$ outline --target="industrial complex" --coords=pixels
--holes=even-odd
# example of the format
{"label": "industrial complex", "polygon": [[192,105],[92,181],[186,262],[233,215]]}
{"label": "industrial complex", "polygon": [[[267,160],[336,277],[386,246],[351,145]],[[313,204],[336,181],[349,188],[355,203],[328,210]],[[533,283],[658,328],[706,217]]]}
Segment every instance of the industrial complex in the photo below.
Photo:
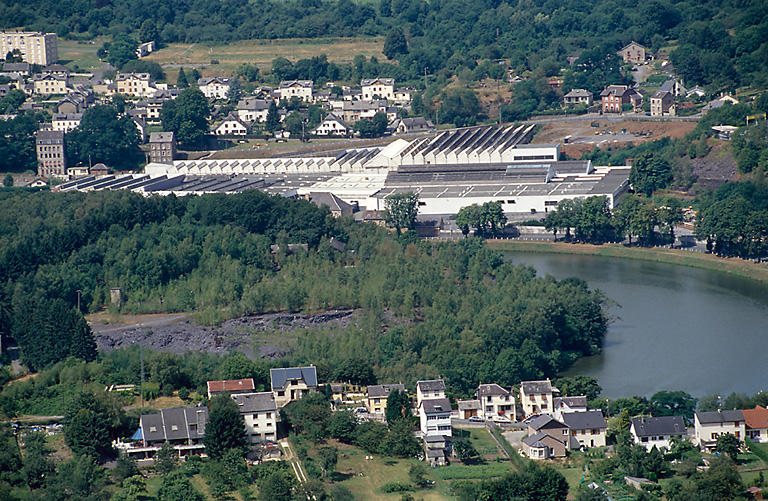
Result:
{"label": "industrial complex", "polygon": [[395,193],[414,192],[419,196],[419,213],[425,215],[453,215],[464,206],[498,200],[506,213],[529,213],[546,212],[563,199],[604,195],[612,208],[628,185],[629,167],[598,167],[587,161],[560,161],[559,144],[529,144],[533,126],[517,126],[485,126],[450,130],[410,140],[398,139],[383,147],[348,149],[334,156],[279,157],[256,159],[199,159],[147,164],[144,173],[85,177],[60,185],[59,191],[78,190],[82,191],[127,189],[146,194],[174,194],[232,193],[255,189],[276,195],[308,197],[310,193],[331,193],[359,210],[383,210],[385,198]]}

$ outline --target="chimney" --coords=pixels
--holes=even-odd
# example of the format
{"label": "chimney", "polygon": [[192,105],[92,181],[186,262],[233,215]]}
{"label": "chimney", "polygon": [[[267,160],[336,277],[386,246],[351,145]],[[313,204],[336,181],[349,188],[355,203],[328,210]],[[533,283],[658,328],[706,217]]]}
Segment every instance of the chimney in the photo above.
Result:
{"label": "chimney", "polygon": [[205,435],[205,429],[207,418],[207,411],[202,409],[197,410],[197,414],[198,434],[201,435]]}

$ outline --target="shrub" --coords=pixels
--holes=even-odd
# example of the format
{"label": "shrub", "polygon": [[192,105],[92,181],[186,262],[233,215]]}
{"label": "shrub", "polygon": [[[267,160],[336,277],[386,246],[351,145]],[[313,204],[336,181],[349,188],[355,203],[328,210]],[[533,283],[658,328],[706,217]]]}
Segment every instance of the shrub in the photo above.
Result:
{"label": "shrub", "polygon": [[415,490],[414,486],[408,484],[396,482],[392,482],[382,486],[382,491],[385,493],[389,493],[410,492]]}

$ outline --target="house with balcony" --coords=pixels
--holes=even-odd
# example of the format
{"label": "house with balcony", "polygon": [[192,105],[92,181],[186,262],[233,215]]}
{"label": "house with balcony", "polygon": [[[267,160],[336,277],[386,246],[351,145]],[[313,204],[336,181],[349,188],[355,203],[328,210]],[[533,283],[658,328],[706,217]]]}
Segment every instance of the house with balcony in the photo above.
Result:
{"label": "house with balcony", "polygon": [[480,384],[475,393],[477,400],[481,402],[481,411],[480,416],[486,420],[491,420],[495,417],[504,417],[516,422],[515,398],[510,391],[496,384]]}
{"label": "house with balcony", "polygon": [[707,451],[711,451],[715,448],[718,437],[725,434],[731,434],[741,441],[746,437],[746,426],[745,417],[742,411],[734,409],[735,410],[727,410],[703,412],[697,412],[694,416],[694,421],[695,439],[699,447]]}
{"label": "house with balcony", "polygon": [[559,394],[559,390],[552,386],[550,379],[535,381],[525,381],[521,382],[520,393],[520,403],[525,417],[536,414],[553,414],[554,395]]}
{"label": "house with balcony", "polygon": [[135,459],[152,459],[165,442],[171,444],[179,457],[204,454],[205,448],[203,441],[208,414],[208,407],[182,407],[178,408],[162,409],[158,414],[146,414],[141,416],[139,422],[139,428],[129,441],[116,443],[116,447]]}
{"label": "house with balcony", "polygon": [[570,430],[571,437],[576,439],[582,448],[606,447],[606,432],[607,428],[605,420],[601,410],[590,410],[579,412],[567,412],[561,413],[560,419]]}
{"label": "house with balcony", "polygon": [[573,89],[563,96],[563,100],[566,107],[570,106],[574,106],[579,104],[583,104],[587,106],[591,106],[593,102],[593,94],[585,89]]}
{"label": "house with balcony", "polygon": [[274,395],[277,406],[281,408],[291,402],[299,400],[305,395],[312,391],[316,391],[318,386],[317,374],[315,366],[303,367],[277,368],[270,369],[271,389]]}
{"label": "house with balcony", "polygon": [[423,436],[438,435],[445,437],[452,437],[451,414],[451,407],[449,398],[442,398],[432,398],[421,400],[418,407],[418,411],[420,423],[420,430]]}
{"label": "house with balcony", "polygon": [[687,433],[685,425],[682,416],[662,416],[658,417],[636,417],[631,420],[630,433],[634,443],[644,446],[649,451],[655,446],[658,450],[669,449],[673,436],[683,440]]}

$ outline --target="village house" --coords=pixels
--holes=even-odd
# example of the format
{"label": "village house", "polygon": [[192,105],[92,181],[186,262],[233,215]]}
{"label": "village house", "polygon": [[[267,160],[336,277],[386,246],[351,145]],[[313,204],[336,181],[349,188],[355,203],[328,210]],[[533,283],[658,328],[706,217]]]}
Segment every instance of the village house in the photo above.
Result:
{"label": "village house", "polygon": [[356,206],[351,205],[332,193],[328,192],[310,192],[307,196],[308,200],[315,204],[315,205],[327,207],[330,211],[332,216],[336,217],[340,217],[352,215],[357,210]]}
{"label": "village house", "polygon": [[367,399],[367,391],[365,386],[348,383],[331,383],[329,385],[331,389],[331,397],[332,401],[338,404],[351,404],[360,403],[365,404],[365,400]]}
{"label": "village house", "polygon": [[52,130],[62,131],[66,133],[78,127],[82,118],[82,113],[77,113],[67,114],[57,113],[52,116]]}
{"label": "village house", "polygon": [[431,380],[417,381],[416,386],[417,406],[420,405],[421,401],[425,399],[432,399],[445,398],[445,386],[444,381],[440,379],[441,380]]}
{"label": "village house", "polygon": [[380,100],[375,101],[346,101],[342,103],[342,117],[345,123],[353,123],[363,119],[371,119],[379,111],[387,112],[387,105],[386,101]]}
{"label": "village house", "polygon": [[319,125],[312,130],[312,134],[316,136],[347,136],[353,131],[344,121],[334,114],[330,112]]}
{"label": "village house", "polygon": [[640,64],[644,63],[648,57],[648,52],[647,48],[633,41],[632,41],[621,49],[617,54],[620,56],[625,63]]}
{"label": "village house", "polygon": [[31,67],[30,63],[24,62],[19,63],[4,63],[2,67],[2,71],[0,71],[0,75],[7,76],[15,75],[18,76],[29,76],[31,72]]}
{"label": "village house", "polygon": [[428,398],[421,400],[418,406],[418,411],[420,423],[420,430],[423,436],[436,435],[440,435],[446,437],[452,437],[451,416],[451,406],[448,398],[443,397],[441,398]]}
{"label": "village house", "polygon": [[229,380],[223,380],[207,381],[207,393],[209,399],[221,393],[234,394],[253,393],[255,390],[254,382],[252,378],[245,378],[247,379]]}
{"label": "village house", "polygon": [[137,58],[141,58],[147,56],[155,50],[156,46],[155,41],[150,41],[141,43],[137,46],[136,53]]}
{"label": "village house", "polygon": [[481,402],[481,417],[486,420],[492,420],[498,417],[507,418],[514,422],[516,421],[515,398],[510,391],[496,384],[480,384],[475,393],[477,400]]}
{"label": "village house", "polygon": [[161,89],[161,86],[156,85],[152,80],[149,73],[118,73],[116,77],[116,86],[115,90],[119,94],[137,97],[153,97],[157,90]]}
{"label": "village house", "polygon": [[524,449],[525,453],[532,459],[547,459],[566,456],[566,450],[574,450],[579,448],[580,444],[575,438],[571,436],[570,430],[567,425],[547,415],[539,415],[527,421],[527,428],[528,436],[523,439]]}
{"label": "village house", "polygon": [[606,446],[606,432],[607,426],[601,410],[592,410],[580,412],[565,412],[561,414],[561,421],[569,428],[571,436],[577,440],[581,446],[585,448],[602,447]]}
{"label": "village house", "polygon": [[746,437],[754,442],[761,443],[768,442],[768,409],[757,405],[752,409],[746,409],[742,410],[745,422]]}
{"label": "village house", "polygon": [[630,105],[636,110],[642,103],[642,96],[629,86],[625,85],[610,85],[601,93],[602,107],[603,113],[610,112],[620,113],[624,105]]}
{"label": "village house", "polygon": [[200,91],[209,99],[227,99],[231,84],[230,78],[218,77],[213,77],[211,78],[200,78],[197,83]]}
{"label": "village house", "polygon": [[234,113],[230,113],[220,124],[210,128],[217,135],[234,135],[243,136],[248,133],[248,126],[242,121]]}
{"label": "village house", "polygon": [[370,101],[378,99],[394,100],[395,96],[395,80],[392,78],[375,78],[373,79],[361,79],[361,85],[362,99],[366,101]]}
{"label": "village house", "polygon": [[135,459],[148,459],[153,457],[163,444],[168,443],[172,445],[179,457],[203,454],[205,449],[203,442],[208,415],[208,407],[181,407],[177,408],[162,409],[159,413],[141,415],[137,432],[131,438],[132,445],[117,443],[118,448],[123,450],[131,457]]}
{"label": "village house", "polygon": [[673,94],[667,91],[659,90],[652,95],[650,99],[650,115],[655,117],[672,116],[676,116],[676,111],[675,98]]}
{"label": "village house", "polygon": [[446,448],[449,446],[445,436],[441,435],[427,435],[424,440],[425,461],[432,466],[443,466],[447,464],[446,453]]}
{"label": "village house", "polygon": [[593,94],[585,89],[573,89],[563,96],[565,107],[581,104],[585,104],[587,106],[591,106],[593,102]]}
{"label": "village house", "polygon": [[528,416],[541,413],[549,414],[553,412],[553,395],[559,393],[559,389],[552,387],[550,379],[536,381],[522,381],[520,391],[520,403],[522,407],[524,416]]}
{"label": "village house", "polygon": [[51,177],[61,177],[66,175],[66,158],[65,135],[63,131],[41,130],[36,133],[37,174],[40,176]]}
{"label": "village house", "polygon": [[474,417],[479,417],[481,420],[482,404],[479,400],[475,399],[469,400],[460,400],[457,402],[458,410],[458,415],[459,419],[467,420]]}
{"label": "village house", "polygon": [[256,393],[247,393],[233,394],[232,398],[236,403],[245,423],[247,433],[250,443],[257,443],[265,441],[277,441],[277,420],[279,415],[277,410],[277,406],[272,392],[258,392]]}
{"label": "village house", "polygon": [[155,163],[164,163],[168,164],[172,163],[175,157],[176,148],[174,132],[152,132],[149,139],[150,149],[150,162]]}
{"label": "village house", "polygon": [[636,417],[631,420],[630,432],[634,443],[645,447],[649,451],[655,446],[658,450],[669,449],[672,437],[676,437],[682,440],[686,435],[686,428],[682,416],[661,416],[659,417]]}
{"label": "village house", "polygon": [[687,93],[687,91],[680,80],[670,79],[665,81],[662,85],[659,90],[671,93],[675,97],[685,96]]}
{"label": "village house", "polygon": [[297,401],[310,392],[316,390],[318,385],[316,369],[313,365],[308,367],[275,368],[270,369],[271,389],[275,397],[275,402],[280,409],[290,402]]}
{"label": "village house", "polygon": [[729,410],[702,412],[696,412],[694,418],[695,439],[700,448],[709,451],[715,450],[716,442],[718,437],[725,434],[733,434],[738,440],[743,440],[746,434],[746,427],[745,418],[741,410]]}
{"label": "village house", "polygon": [[49,75],[67,77],[70,75],[70,71],[68,67],[60,64],[52,64],[47,66],[41,70],[41,74],[45,75]]}
{"label": "village house", "polygon": [[313,80],[290,80],[288,81],[281,81],[279,87],[274,92],[278,99],[283,99],[290,100],[291,97],[297,97],[303,101],[309,103],[313,102]]}
{"label": "village house", "polygon": [[405,388],[403,384],[388,384],[386,385],[369,385],[367,388],[367,392],[366,407],[370,413],[377,414],[383,414],[386,410],[388,396],[394,390],[405,391]]}
{"label": "village house", "polygon": [[260,99],[248,97],[240,100],[237,105],[236,110],[237,115],[240,120],[250,123],[257,122],[266,122],[267,117],[270,106],[270,102]]}
{"label": "village house", "polygon": [[587,400],[586,396],[565,396],[563,397],[556,397],[553,399],[554,417],[560,420],[563,413],[582,412],[587,412]]}
{"label": "village house", "polygon": [[394,134],[402,134],[434,131],[435,128],[433,123],[429,120],[422,117],[417,117],[413,118],[407,118],[397,119],[391,124],[391,128]]}
{"label": "village house", "polygon": [[146,142],[147,138],[147,131],[148,125],[144,119],[139,117],[131,117],[136,127],[139,134],[139,139],[140,143]]}
{"label": "village house", "polygon": [[41,95],[45,96],[50,95],[63,95],[68,93],[69,89],[67,76],[60,76],[48,74],[36,74],[33,78],[33,92],[37,95]]}

